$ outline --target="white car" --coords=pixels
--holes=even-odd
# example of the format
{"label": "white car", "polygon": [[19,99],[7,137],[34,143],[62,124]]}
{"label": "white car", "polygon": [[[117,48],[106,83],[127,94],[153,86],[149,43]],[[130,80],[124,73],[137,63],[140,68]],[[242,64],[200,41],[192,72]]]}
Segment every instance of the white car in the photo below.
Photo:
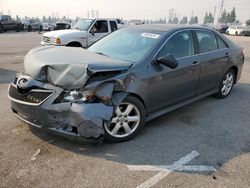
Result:
{"label": "white car", "polygon": [[43,34],[42,38],[41,45],[53,45],[66,46],[77,47],[81,47],[85,48],[91,45],[98,40],[102,38],[112,32],[118,29],[118,25],[116,20],[114,19],[80,19],[73,27],[72,29],[60,30],[48,32]]}
{"label": "white car", "polygon": [[242,35],[243,34],[243,30],[244,31],[242,26],[231,26],[233,27],[229,27],[226,31],[226,34],[231,35],[237,35],[235,36]]}
{"label": "white car", "polygon": [[46,31],[50,31],[54,30],[54,26],[55,27],[53,24],[49,23],[42,23],[43,30]]}

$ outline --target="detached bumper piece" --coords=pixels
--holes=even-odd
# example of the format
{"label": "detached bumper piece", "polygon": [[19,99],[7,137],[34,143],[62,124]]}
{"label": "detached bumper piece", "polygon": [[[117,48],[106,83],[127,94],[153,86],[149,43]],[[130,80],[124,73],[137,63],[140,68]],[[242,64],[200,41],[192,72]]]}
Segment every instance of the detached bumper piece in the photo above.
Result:
{"label": "detached bumper piece", "polygon": [[[28,88],[23,89],[19,88],[15,82],[9,85],[9,99],[11,100],[11,104],[12,110],[19,119],[30,125],[43,129],[52,131],[64,136],[73,138],[77,140],[81,139],[86,140],[93,140],[100,141],[100,139],[103,139],[104,132],[103,123],[109,123],[113,115],[113,107],[102,103],[78,103],[62,102],[60,103],[56,102],[58,98],[63,91],[63,89],[46,83],[35,81],[36,87],[32,86]],[[25,76],[28,81],[32,78]]]}

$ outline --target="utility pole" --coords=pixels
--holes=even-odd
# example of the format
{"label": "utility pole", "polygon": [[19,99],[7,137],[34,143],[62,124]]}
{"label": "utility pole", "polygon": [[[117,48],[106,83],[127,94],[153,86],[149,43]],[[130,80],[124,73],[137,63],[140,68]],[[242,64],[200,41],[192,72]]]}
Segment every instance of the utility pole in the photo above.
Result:
{"label": "utility pole", "polygon": [[224,0],[221,0],[221,4],[219,14],[217,23],[219,23],[219,20],[222,14],[224,7]]}
{"label": "utility pole", "polygon": [[213,26],[215,26],[215,21],[216,9],[217,7],[215,5],[214,10],[214,12],[213,19],[214,17],[213,22]]}

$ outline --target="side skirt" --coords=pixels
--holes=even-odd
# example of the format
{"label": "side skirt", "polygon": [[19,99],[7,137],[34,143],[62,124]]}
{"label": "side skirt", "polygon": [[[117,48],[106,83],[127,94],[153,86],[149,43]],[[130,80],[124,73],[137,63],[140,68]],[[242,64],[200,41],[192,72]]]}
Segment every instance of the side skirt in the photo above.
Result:
{"label": "side skirt", "polygon": [[196,101],[200,100],[217,92],[217,90],[212,90],[214,91],[208,92],[206,93],[193,98],[177,104],[163,109],[159,111],[153,113],[146,117],[146,122],[147,122],[156,118],[160,116],[164,115],[169,112],[177,109],[184,106],[192,103]]}

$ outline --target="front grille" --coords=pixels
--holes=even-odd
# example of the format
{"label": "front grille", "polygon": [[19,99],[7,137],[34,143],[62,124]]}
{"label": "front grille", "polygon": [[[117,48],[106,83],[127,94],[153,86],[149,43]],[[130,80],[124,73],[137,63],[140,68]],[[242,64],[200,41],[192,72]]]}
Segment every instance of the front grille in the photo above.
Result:
{"label": "front grille", "polygon": [[51,44],[51,40],[50,37],[43,36],[43,40],[44,42],[49,44],[50,42]]}
{"label": "front grille", "polygon": [[33,105],[39,105],[45,101],[49,96],[53,94],[53,91],[50,90],[36,89],[31,90],[26,93],[22,94],[19,91],[18,93],[18,89],[12,84],[9,87],[9,95],[10,99],[16,102]]}

